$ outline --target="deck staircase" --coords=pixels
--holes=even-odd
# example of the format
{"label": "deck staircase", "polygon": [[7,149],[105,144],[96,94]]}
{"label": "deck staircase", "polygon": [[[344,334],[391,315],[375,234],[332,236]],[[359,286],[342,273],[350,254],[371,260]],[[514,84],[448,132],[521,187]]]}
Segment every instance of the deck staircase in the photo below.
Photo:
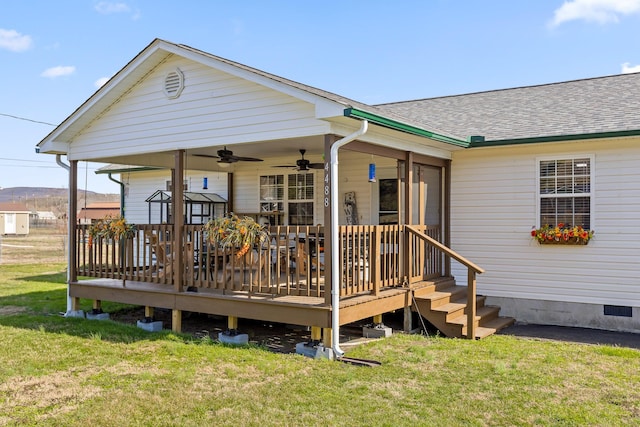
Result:
{"label": "deck staircase", "polygon": [[[412,308],[448,337],[467,337],[467,286],[457,286],[454,278],[445,277],[433,282],[425,282],[414,288],[414,302]],[[502,329],[512,325],[516,320],[512,318],[499,316],[500,307],[485,305],[486,297],[480,295],[476,296],[476,339],[480,339],[491,335]]]}

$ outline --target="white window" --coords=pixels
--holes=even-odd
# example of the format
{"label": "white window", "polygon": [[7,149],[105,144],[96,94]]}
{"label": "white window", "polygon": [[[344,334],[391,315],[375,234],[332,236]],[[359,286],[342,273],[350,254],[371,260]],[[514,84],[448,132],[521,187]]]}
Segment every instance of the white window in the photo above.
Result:
{"label": "white window", "polygon": [[284,209],[284,175],[268,175],[264,176],[260,176],[260,212],[268,212],[277,211],[282,212]]}
{"label": "white window", "polygon": [[300,174],[288,174],[288,221],[289,225],[313,225],[314,215],[314,174],[310,173],[304,173]]}
{"label": "white window", "polygon": [[586,230],[591,229],[592,211],[591,207],[593,182],[593,156],[581,156],[569,158],[565,157],[561,158],[538,159],[538,198],[539,226],[555,226],[561,223],[567,226],[581,226]]}
{"label": "white window", "polygon": [[266,213],[275,211],[284,212],[286,207],[287,220],[289,225],[314,225],[314,173],[302,173],[300,174],[276,175],[268,175],[260,176],[260,211]]}

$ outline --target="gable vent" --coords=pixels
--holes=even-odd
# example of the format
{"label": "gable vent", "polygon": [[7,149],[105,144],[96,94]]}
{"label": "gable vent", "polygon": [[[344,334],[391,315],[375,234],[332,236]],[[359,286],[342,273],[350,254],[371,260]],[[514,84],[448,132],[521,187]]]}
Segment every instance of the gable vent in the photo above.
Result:
{"label": "gable vent", "polygon": [[176,68],[175,70],[170,72],[165,76],[164,83],[164,92],[166,96],[170,99],[174,99],[179,97],[184,87],[184,78],[183,74],[180,70]]}

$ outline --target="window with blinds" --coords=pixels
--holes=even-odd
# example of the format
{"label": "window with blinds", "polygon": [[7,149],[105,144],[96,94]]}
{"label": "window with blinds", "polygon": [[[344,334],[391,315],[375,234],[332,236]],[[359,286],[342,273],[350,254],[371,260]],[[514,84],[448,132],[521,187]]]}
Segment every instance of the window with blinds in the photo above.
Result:
{"label": "window with blinds", "polygon": [[539,169],[538,176],[539,226],[549,225],[555,226],[561,223],[567,226],[581,226],[586,230],[591,229],[591,195],[593,180],[592,172],[593,168],[593,156],[580,156],[582,157],[570,158],[539,159],[538,163]]}

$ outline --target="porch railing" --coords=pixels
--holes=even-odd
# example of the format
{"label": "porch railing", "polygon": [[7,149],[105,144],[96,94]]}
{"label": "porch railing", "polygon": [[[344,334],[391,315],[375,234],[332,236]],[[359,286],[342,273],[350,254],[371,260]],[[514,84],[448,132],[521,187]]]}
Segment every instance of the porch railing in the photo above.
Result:
{"label": "porch railing", "polygon": [[[192,291],[211,289],[226,291],[245,291],[258,294],[311,296],[325,297],[325,267],[324,226],[275,226],[269,228],[269,239],[260,246],[256,246],[240,257],[236,248],[225,248],[207,242],[202,225],[185,225],[182,230],[183,242],[174,248],[173,226],[166,224],[154,225],[137,225],[135,236],[124,241],[97,238],[89,245],[88,226],[78,225],[76,262],[78,274],[83,276],[134,281],[173,285],[176,277],[182,276],[181,288]],[[377,294],[385,288],[410,284],[442,275],[445,257],[454,252],[438,243],[440,226],[361,225],[357,226],[340,226],[339,233],[340,296],[345,297],[366,293]],[[179,250],[182,265],[174,265]],[[181,275],[175,274],[177,268],[181,269]]]}
{"label": "porch railing", "polygon": [[[408,255],[410,260],[417,258],[421,258],[423,254],[430,257],[435,256],[439,257],[444,256],[454,259],[466,267],[468,272],[467,277],[467,337],[470,339],[475,339],[476,331],[475,319],[476,315],[476,299],[477,295],[476,286],[476,275],[485,272],[482,268],[458,254],[429,235],[428,230],[421,227],[413,226],[405,226],[410,236],[409,243],[410,241]],[[417,240],[422,241],[424,245],[418,245],[414,243]],[[422,264],[412,263],[411,270],[416,265],[420,266]],[[425,271],[423,273],[429,275],[429,272]]]}

